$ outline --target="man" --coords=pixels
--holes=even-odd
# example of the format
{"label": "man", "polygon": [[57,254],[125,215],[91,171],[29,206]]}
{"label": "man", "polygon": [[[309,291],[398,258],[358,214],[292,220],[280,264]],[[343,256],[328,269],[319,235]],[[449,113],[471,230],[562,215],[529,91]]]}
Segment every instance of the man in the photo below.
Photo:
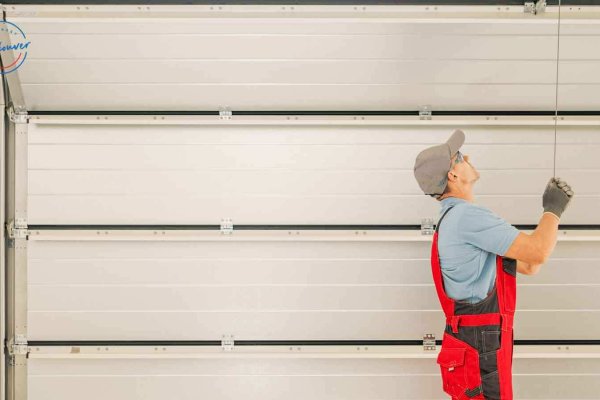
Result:
{"label": "man", "polygon": [[513,399],[512,387],[513,321],[516,299],[516,272],[527,275],[536,274],[549,257],[555,246],[560,218],[574,194],[568,184],[559,178],[551,178],[542,197],[543,212],[538,225],[532,234],[521,232],[488,209],[473,203],[473,187],[480,175],[467,156],[460,153],[465,137],[461,130],[456,130],[445,143],[427,148],[417,156],[413,173],[423,192],[441,202],[440,220],[436,226],[431,249],[431,266],[437,294],[446,317],[446,327],[437,361],[440,366],[444,391],[454,399]]}

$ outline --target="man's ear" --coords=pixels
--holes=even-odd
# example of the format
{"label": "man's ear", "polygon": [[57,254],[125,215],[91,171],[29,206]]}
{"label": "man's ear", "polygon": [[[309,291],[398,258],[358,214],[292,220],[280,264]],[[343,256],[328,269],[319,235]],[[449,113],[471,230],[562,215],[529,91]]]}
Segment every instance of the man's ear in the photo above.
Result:
{"label": "man's ear", "polygon": [[454,180],[456,177],[456,175],[451,171],[449,171],[447,177],[449,182],[450,181],[454,181]]}

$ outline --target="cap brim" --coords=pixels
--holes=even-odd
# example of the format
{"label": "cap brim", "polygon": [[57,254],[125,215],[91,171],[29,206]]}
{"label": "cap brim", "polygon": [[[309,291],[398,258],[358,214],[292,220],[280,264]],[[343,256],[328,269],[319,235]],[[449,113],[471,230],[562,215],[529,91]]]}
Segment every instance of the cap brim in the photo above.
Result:
{"label": "cap brim", "polygon": [[452,134],[446,143],[447,143],[450,149],[451,153],[452,158],[461,147],[464,143],[465,139],[465,135],[463,131],[459,129],[456,129]]}

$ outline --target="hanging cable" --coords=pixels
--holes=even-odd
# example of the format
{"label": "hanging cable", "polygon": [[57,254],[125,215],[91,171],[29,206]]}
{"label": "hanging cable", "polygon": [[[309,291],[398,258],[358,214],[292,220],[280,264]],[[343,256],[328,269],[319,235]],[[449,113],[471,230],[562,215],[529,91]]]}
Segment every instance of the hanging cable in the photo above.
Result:
{"label": "hanging cable", "polygon": [[559,71],[560,49],[560,37],[561,15],[561,0],[559,0],[558,5],[559,6],[558,13],[557,45],[556,75],[555,94],[555,114],[554,121],[555,119],[554,128],[554,146],[553,169],[553,177],[556,177],[556,158],[557,136],[558,110],[558,91]]}

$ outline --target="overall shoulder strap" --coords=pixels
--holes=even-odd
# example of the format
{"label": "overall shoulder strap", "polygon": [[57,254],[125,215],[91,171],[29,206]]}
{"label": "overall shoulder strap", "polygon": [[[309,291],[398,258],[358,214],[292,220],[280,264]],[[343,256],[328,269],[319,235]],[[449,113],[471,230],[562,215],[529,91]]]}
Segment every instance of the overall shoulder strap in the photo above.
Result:
{"label": "overall shoulder strap", "polygon": [[439,227],[443,219],[446,215],[454,206],[451,206],[446,210],[438,222],[436,226],[435,232],[438,232]]}
{"label": "overall shoulder strap", "polygon": [[431,262],[432,274],[437,294],[444,313],[447,318],[455,315],[454,314],[455,303],[445,292],[441,267],[438,250],[438,229],[442,220],[452,207],[444,212],[437,225],[433,237],[431,249]]}

